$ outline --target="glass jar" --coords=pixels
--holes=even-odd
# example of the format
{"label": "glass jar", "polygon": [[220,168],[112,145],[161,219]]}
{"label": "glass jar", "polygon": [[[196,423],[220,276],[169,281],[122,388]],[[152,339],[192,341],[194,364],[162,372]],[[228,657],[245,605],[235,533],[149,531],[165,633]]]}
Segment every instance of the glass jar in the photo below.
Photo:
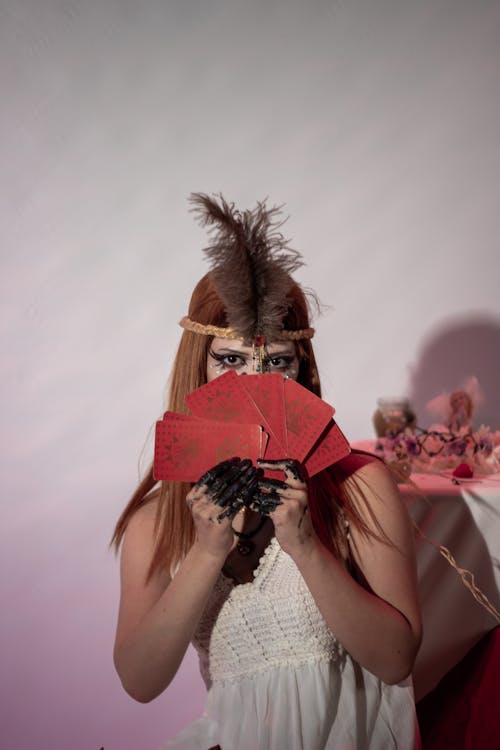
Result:
{"label": "glass jar", "polygon": [[414,429],[416,425],[416,416],[410,405],[409,399],[398,397],[386,398],[377,398],[377,408],[373,416],[373,423],[377,437],[382,437],[390,435],[394,436],[407,428]]}

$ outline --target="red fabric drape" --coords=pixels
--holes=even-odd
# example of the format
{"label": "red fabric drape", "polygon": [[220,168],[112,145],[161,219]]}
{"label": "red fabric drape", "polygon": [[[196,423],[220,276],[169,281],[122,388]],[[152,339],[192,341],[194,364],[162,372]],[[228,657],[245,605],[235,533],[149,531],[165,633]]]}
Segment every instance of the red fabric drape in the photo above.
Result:
{"label": "red fabric drape", "polygon": [[482,638],[468,653],[440,682],[435,689],[417,704],[417,710],[423,742],[423,750],[500,750],[500,628],[497,627]]}

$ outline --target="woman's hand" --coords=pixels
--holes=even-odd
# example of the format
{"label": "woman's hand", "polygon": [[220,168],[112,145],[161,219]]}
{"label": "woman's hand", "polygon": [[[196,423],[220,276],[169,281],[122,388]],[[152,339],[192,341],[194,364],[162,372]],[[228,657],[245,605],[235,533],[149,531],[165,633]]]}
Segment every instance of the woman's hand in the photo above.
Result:
{"label": "woman's hand", "polygon": [[234,536],[231,525],[234,515],[244,506],[246,498],[255,491],[259,470],[253,467],[249,459],[234,458],[222,462],[205,473],[192,488],[185,499],[192,514],[196,530],[197,543],[200,548],[224,561],[234,544]]}
{"label": "woman's hand", "polygon": [[303,477],[303,471],[298,463],[290,458],[274,461],[259,461],[259,466],[263,469],[284,471],[285,481],[264,478],[258,479],[258,485],[260,492],[258,498],[254,497],[253,507],[269,514],[275,527],[275,535],[282,549],[292,556],[296,553],[304,554],[306,546],[315,546],[317,537],[312,524],[308,504],[308,489]]}

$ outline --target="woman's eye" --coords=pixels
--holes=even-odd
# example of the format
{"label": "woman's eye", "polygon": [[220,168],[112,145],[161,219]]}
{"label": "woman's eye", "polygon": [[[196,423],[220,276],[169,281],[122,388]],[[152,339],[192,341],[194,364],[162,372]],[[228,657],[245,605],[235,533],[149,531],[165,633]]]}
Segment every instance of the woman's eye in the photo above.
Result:
{"label": "woman's eye", "polygon": [[280,357],[270,358],[268,361],[269,366],[275,369],[285,369],[289,366],[291,362],[291,358],[282,356]]}
{"label": "woman's eye", "polygon": [[223,360],[223,363],[227,366],[234,368],[234,367],[238,367],[244,364],[245,364],[241,357],[240,357],[236,355],[226,355]]}
{"label": "woman's eye", "polygon": [[237,369],[245,365],[246,363],[243,357],[235,354],[219,354],[214,352],[210,352],[211,356],[216,362],[220,366],[227,369]]}
{"label": "woman's eye", "polygon": [[217,367],[225,369],[231,369],[238,370],[246,365],[246,361],[245,357],[234,353],[227,353],[227,354],[216,352],[210,350],[209,354],[215,362],[211,367]]}

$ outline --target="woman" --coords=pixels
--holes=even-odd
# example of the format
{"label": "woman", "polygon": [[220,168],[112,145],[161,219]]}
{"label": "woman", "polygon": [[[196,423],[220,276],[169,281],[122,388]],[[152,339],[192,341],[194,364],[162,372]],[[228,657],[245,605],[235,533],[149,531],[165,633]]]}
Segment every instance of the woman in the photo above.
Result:
{"label": "woman", "polygon": [[[117,546],[123,541],[121,564],[122,591],[114,655],[116,667],[126,691],[139,701],[149,702],[168,688],[192,640],[199,653],[201,670],[208,687],[206,715],[178,735],[168,748],[237,750],[359,750],[363,748],[409,750],[419,746],[410,676],[421,637],[412,527],[396,487],[384,465],[372,456],[354,452],[308,480],[292,456],[254,468],[242,457],[215,467],[193,486],[169,481],[157,485],[150,470],[119,520],[113,537]],[[267,210],[263,204],[241,214],[230,204],[197,194],[192,199],[203,222],[215,230],[207,252],[213,267],[194,290],[172,374],[169,410],[186,413],[185,395],[232,368],[238,373],[281,372],[320,396],[320,384],[312,347],[306,296],[290,275],[301,264],[298,254],[289,250],[276,222],[277,209]],[[264,470],[282,471],[282,480],[264,478]]]}

